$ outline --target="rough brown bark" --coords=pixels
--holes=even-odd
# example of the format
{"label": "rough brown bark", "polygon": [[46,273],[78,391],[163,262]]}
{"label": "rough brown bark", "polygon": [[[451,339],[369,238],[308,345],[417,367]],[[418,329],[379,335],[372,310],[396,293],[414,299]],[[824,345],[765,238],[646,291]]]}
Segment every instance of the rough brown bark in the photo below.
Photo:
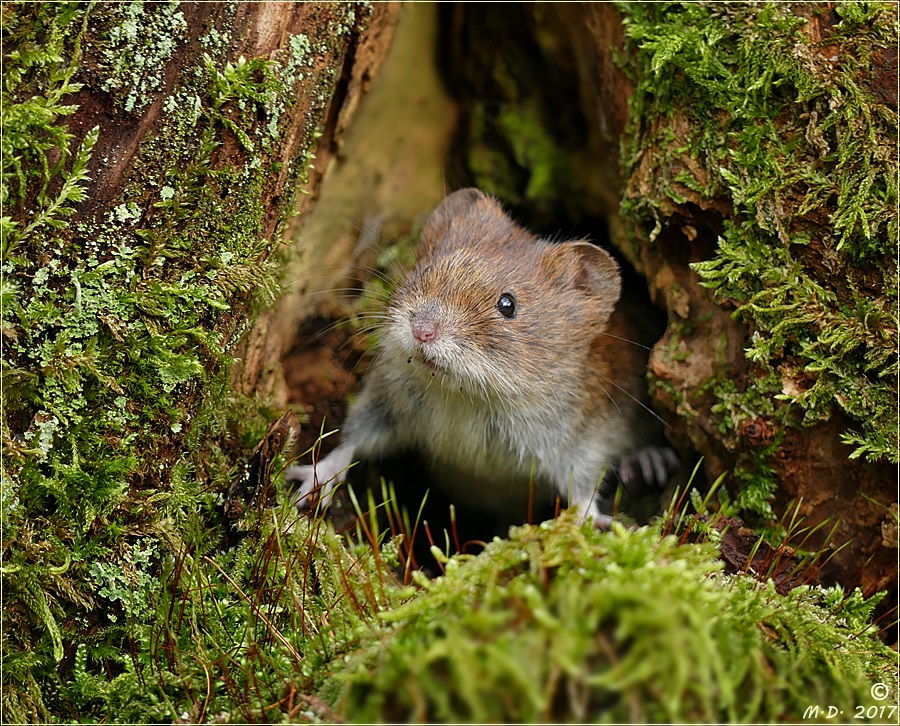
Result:
{"label": "rough brown bark", "polygon": [[[374,3],[367,26],[348,48],[344,57],[337,86],[322,121],[322,135],[315,147],[314,161],[309,168],[309,181],[296,196],[294,215],[288,222],[283,233],[285,238],[297,240],[298,231],[317,200],[324,175],[341,150],[350,124],[382,63],[390,50],[401,8],[400,2]],[[287,405],[287,392],[280,368],[281,358],[295,342],[300,311],[291,289],[296,282],[286,278],[287,294],[276,309],[264,310],[240,343],[236,352],[239,363],[231,369],[232,384],[243,393],[264,392],[282,405]]]}
{"label": "rough brown bark", "polygon": [[[373,18],[366,36],[356,50],[356,59],[342,104],[329,113],[310,179],[322,180],[322,192],[311,215],[304,212],[311,197],[300,196],[300,211],[284,233],[295,249],[283,272],[284,293],[274,308],[264,311],[241,344],[244,363],[232,369],[232,381],[241,392],[263,391],[281,405],[296,404],[308,412],[310,421],[301,440],[313,443],[327,411],[329,426],[340,422],[339,410],[352,389],[338,356],[347,358],[346,347],[340,355],[325,344],[334,340],[316,333],[316,324],[330,326],[347,313],[345,289],[357,286],[370,275],[359,268],[372,265],[379,249],[409,232],[416,217],[426,214],[440,199],[445,189],[443,170],[458,111],[440,85],[433,55],[436,38],[436,7],[425,3]],[[374,80],[374,66],[360,62],[376,58],[380,76]],[[301,350],[307,345],[315,350],[312,363]]]}
{"label": "rough brown bark", "polygon": [[[198,39],[212,27],[228,31],[234,39],[227,51],[227,61],[236,62],[240,58],[274,57],[286,50],[287,39],[302,32],[322,49],[313,68],[291,91],[295,102],[289,112],[291,120],[282,144],[271,156],[284,165],[282,173],[269,184],[270,208],[263,231],[268,237],[274,234],[283,193],[292,194],[294,189],[286,188],[291,161],[310,143],[316,120],[330,107],[333,115],[341,114],[345,101],[356,103],[358,95],[365,91],[365,80],[376,68],[386,51],[397,8],[393,3],[377,4],[366,27],[355,28],[345,41],[334,43],[326,31],[339,3],[240,3],[234,12],[226,3],[184,2],[178,7],[186,22],[185,40],[168,59],[160,73],[165,82],[146,107],[123,119],[113,97],[98,86],[100,74],[90,53],[91,39],[87,38],[83,70],[84,88],[71,99],[79,108],[70,119],[69,128],[78,138],[99,122],[103,128],[95,150],[95,158],[109,159],[95,170],[82,211],[98,218],[106,214],[123,187],[136,184],[148,170],[134,165],[142,143],[158,133],[165,116],[164,103],[178,83],[191,69],[203,63],[204,48]],[[220,168],[244,156],[233,138],[214,152],[212,167]],[[346,77],[346,90],[332,101],[321,91],[329,88],[332,73]],[[319,144],[327,152],[328,144]],[[353,111],[343,110],[345,117]]]}
{"label": "rough brown bark", "polygon": [[[84,221],[105,220],[125,198],[147,211],[158,198],[158,188],[144,188],[145,179],[158,171],[144,150],[149,141],[162,145],[180,143],[171,153],[188,154],[200,139],[188,137],[174,141],[161,135],[169,115],[165,103],[195,68],[202,67],[211,50],[199,40],[213,29],[230,39],[217,61],[236,64],[241,59],[269,58],[288,62],[290,39],[302,33],[308,40],[312,59],[292,88],[284,89],[289,98],[284,134],[271,151],[255,150],[261,166],[279,168],[279,172],[265,181],[261,237],[271,240],[290,233],[313,207],[324,172],[337,153],[349,123],[389,49],[401,4],[392,2],[356,6],[345,3],[311,3],[277,2],[252,3],[184,2],[177,7],[186,22],[182,37],[162,68],[150,69],[162,79],[161,86],[150,91],[140,108],[123,113],[119,97],[102,89],[106,71],[98,54],[103,47],[107,21],[101,6],[91,17],[76,78],[85,86],[67,100],[78,108],[68,119],[69,130],[78,140],[97,124],[102,128],[92,158],[104,161],[92,164],[86,198],[71,219],[70,228]],[[265,316],[234,353],[241,363],[234,368],[233,379],[247,392],[255,389],[262,374],[281,356],[270,351],[289,345],[291,333],[276,334]],[[212,171],[245,164],[252,155],[227,128],[208,165]],[[229,336],[243,324],[243,310],[236,309],[222,319],[220,328]],[[313,162],[307,170],[297,169],[309,149],[314,149]],[[287,231],[278,226],[292,213]],[[307,177],[297,193],[297,176]],[[20,207],[25,210],[32,201],[23,200]],[[333,28],[338,25],[346,30],[336,34]]]}
{"label": "rough brown bark", "polygon": [[[85,50],[78,78],[86,84],[72,99],[78,107],[68,126],[78,139],[99,122],[101,130],[93,158],[105,160],[94,168],[86,199],[71,222],[106,219],[125,198],[143,208],[145,216],[158,198],[158,188],[144,188],[144,181],[155,172],[156,157],[145,152],[148,144],[164,157],[166,144],[182,144],[171,153],[186,154],[200,141],[197,136],[173,140],[163,135],[168,117],[166,102],[196,67],[202,67],[211,51],[199,39],[213,28],[230,40],[216,59],[221,65],[259,58],[290,62],[290,39],[302,34],[308,41],[309,59],[292,88],[283,89],[286,96],[282,136],[270,149],[247,150],[227,127],[208,164],[212,171],[243,166],[255,155],[261,167],[279,169],[263,182],[261,238],[272,241],[285,234],[284,219],[294,226],[313,208],[325,169],[334,157],[351,118],[389,48],[401,4],[377,3],[368,8],[340,3],[241,3],[237,4],[189,2],[177,6],[185,21],[184,39],[157,72],[164,85],[149,95],[147,105],[129,114],[122,111],[120,99],[100,88],[102,70],[94,52],[93,19],[83,45]],[[241,379],[241,390],[252,391],[262,372],[272,365],[271,351],[288,344],[287,335],[275,341],[265,319],[253,329],[258,336],[241,342],[233,353],[238,362],[232,377]],[[247,309],[236,306],[220,320],[219,328],[228,338],[244,326]],[[104,19],[100,8],[98,27],[102,31]],[[298,168],[314,159],[307,169]]]}
{"label": "rough brown bark", "polygon": [[[223,393],[223,375],[238,339],[259,308],[271,301],[285,220],[296,210],[309,214],[325,168],[371,77],[386,54],[399,5],[350,3],[22,3],[3,3],[3,303],[2,307],[4,563],[3,613],[4,653],[29,654],[17,674],[3,684],[2,709],[16,721],[46,722],[52,713],[77,716],[64,691],[85,639],[110,653],[130,647],[107,625],[152,614],[131,604],[157,602],[158,592],[132,596],[127,604],[97,585],[96,573],[108,566],[138,588],[133,552],[146,552],[144,583],[151,587],[168,556],[181,552],[210,492],[227,487],[228,469],[246,453],[218,418],[235,399]],[[191,540],[199,552],[217,547],[211,525],[209,541]],[[242,409],[241,426],[256,414],[251,404]],[[266,465],[272,452],[257,448],[257,460]],[[182,495],[189,506],[172,503]]]}

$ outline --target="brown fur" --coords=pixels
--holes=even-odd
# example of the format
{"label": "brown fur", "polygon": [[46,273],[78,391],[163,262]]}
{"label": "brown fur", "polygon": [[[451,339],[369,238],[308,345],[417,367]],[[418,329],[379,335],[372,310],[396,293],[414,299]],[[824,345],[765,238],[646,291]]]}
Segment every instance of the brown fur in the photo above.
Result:
{"label": "brown fur", "polygon": [[[605,251],[582,240],[552,245],[512,222],[497,202],[472,188],[449,195],[425,224],[417,268],[403,280],[392,297],[375,360],[345,425],[342,445],[320,465],[324,477],[342,479],[341,469],[358,457],[377,457],[406,448],[419,449],[431,462],[437,482],[469,503],[507,514],[527,497],[532,471],[547,495],[561,494],[600,524],[610,519],[600,513],[594,493],[605,471],[647,443],[655,419],[642,405],[645,398],[646,349],[635,343],[627,305],[620,303],[621,279],[617,265]],[[312,467],[299,467],[296,476],[308,490],[318,478]],[[497,303],[505,295],[515,299],[515,315],[503,315]]]}

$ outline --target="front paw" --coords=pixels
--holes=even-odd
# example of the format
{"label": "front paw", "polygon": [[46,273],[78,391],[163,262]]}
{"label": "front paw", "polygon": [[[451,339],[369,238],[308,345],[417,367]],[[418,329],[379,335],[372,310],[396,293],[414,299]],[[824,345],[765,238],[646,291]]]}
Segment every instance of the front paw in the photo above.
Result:
{"label": "front paw", "polygon": [[327,487],[328,482],[319,483],[319,478],[316,474],[316,467],[311,465],[292,465],[285,470],[285,480],[294,485],[293,502],[298,509],[303,510],[309,508],[314,494],[319,494],[319,499],[326,508],[330,503],[330,499],[333,495],[332,487]]}
{"label": "front paw", "polygon": [[631,484],[639,479],[643,481],[644,485],[650,487],[664,488],[668,483],[670,476],[678,471],[680,467],[680,461],[673,449],[667,446],[648,445],[626,455],[621,458],[619,470],[619,477],[623,484]]}
{"label": "front paw", "polygon": [[308,509],[317,494],[319,505],[323,508],[330,506],[335,490],[345,480],[347,472],[352,463],[352,451],[340,446],[324,458],[312,465],[292,465],[285,470],[285,481],[296,483],[297,487],[292,499],[299,510]]}
{"label": "front paw", "polygon": [[604,531],[610,530],[614,518],[611,515],[601,512],[595,494],[590,497],[580,501],[572,501],[568,504],[571,507],[575,506],[578,513],[578,523],[581,524],[590,520],[595,528]]}

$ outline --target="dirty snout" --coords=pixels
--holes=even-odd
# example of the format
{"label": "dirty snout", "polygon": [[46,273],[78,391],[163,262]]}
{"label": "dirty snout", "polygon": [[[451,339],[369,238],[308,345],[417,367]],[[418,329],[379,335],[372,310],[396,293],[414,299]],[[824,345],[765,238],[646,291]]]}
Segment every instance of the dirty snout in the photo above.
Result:
{"label": "dirty snout", "polygon": [[460,365],[465,366],[458,343],[458,327],[454,322],[452,312],[440,301],[432,299],[414,299],[407,298],[396,301],[390,316],[391,321],[386,335],[382,340],[381,346],[387,354],[411,372],[431,380],[435,374],[458,376]]}
{"label": "dirty snout", "polygon": [[429,300],[408,310],[402,325],[403,329],[404,346],[411,355],[408,364],[422,363],[432,374],[436,368],[443,370],[448,366],[447,356],[452,344],[452,336],[449,328],[447,312],[438,301]]}
{"label": "dirty snout", "polygon": [[423,306],[419,309],[412,312],[409,323],[412,336],[416,343],[423,346],[429,346],[437,344],[441,337],[442,331],[441,317],[435,304],[431,303]]}

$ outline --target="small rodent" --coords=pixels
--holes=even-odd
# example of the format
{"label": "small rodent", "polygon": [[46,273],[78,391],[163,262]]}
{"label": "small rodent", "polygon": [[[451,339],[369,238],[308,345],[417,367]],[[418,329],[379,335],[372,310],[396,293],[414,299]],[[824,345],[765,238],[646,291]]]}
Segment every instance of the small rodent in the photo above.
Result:
{"label": "small rodent", "polygon": [[337,449],[314,465],[289,467],[286,478],[299,484],[297,499],[305,502],[316,489],[324,506],[352,463],[360,459],[379,459],[403,450],[417,450],[429,464],[437,485],[472,507],[500,514],[521,510],[530,492],[548,502],[557,495],[599,526],[608,526],[612,517],[602,512],[597,492],[606,469],[617,469],[623,483],[641,476],[645,482],[663,485],[679,463],[672,449],[652,445],[659,423],[645,406],[647,349],[633,343],[636,328],[620,305],[621,279],[617,264],[606,251],[584,240],[551,244],[511,221],[496,200],[471,187],[448,195],[428,219],[422,233],[417,266],[392,293],[376,354],[357,400],[350,408]]}

